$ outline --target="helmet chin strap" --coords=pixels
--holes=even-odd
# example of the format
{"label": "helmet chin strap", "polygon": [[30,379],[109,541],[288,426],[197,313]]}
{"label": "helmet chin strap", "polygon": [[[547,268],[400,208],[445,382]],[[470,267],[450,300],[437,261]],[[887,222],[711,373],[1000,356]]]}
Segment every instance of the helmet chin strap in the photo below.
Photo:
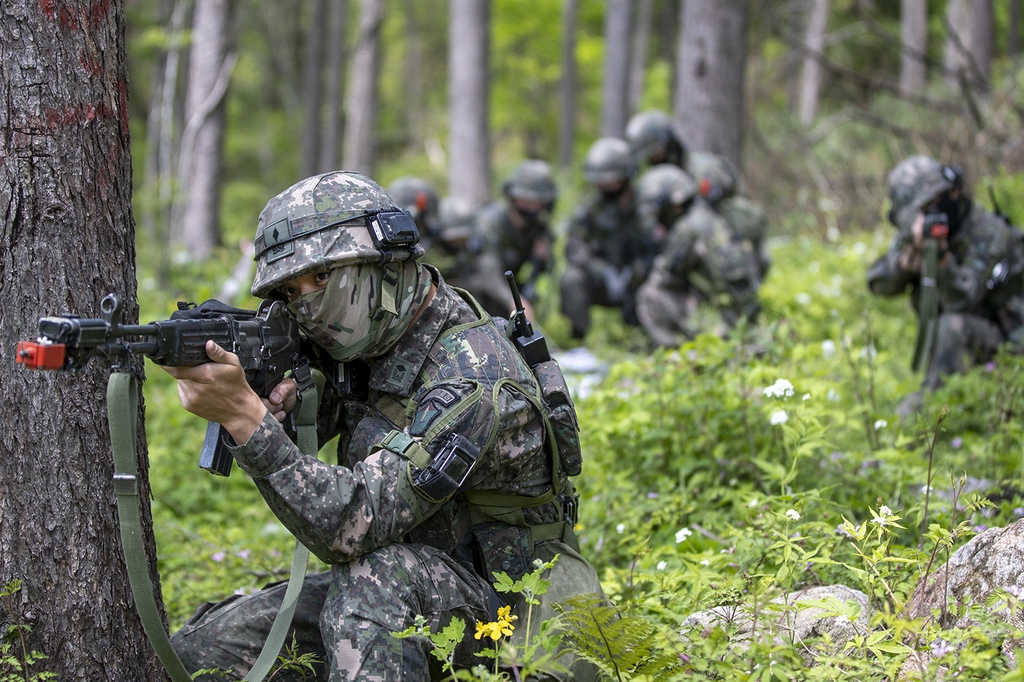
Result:
{"label": "helmet chin strap", "polygon": [[394,316],[398,315],[398,305],[399,295],[398,288],[400,280],[399,274],[396,263],[392,262],[384,266],[384,273],[381,282],[381,288],[379,300],[379,304],[371,314],[372,318],[376,320],[381,318],[384,313],[389,313]]}

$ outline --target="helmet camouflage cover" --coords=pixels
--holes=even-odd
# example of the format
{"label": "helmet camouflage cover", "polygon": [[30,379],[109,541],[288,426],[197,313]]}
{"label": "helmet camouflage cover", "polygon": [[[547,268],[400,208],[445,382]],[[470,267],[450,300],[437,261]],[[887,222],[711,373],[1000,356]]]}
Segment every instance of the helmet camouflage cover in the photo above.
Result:
{"label": "helmet camouflage cover", "polygon": [[667,205],[682,205],[697,195],[698,188],[696,183],[691,176],[677,166],[670,164],[658,164],[645,171],[637,181],[637,192],[639,203],[644,206],[660,208]]}
{"label": "helmet camouflage cover", "polygon": [[688,154],[686,168],[697,184],[700,194],[713,204],[723,199],[733,196],[736,192],[738,175],[732,163],[724,157],[708,152],[699,151]]}
{"label": "helmet camouflage cover", "polygon": [[647,160],[659,151],[668,147],[669,143],[675,140],[685,152],[685,146],[681,132],[678,125],[669,114],[663,111],[653,109],[640,112],[634,115],[627,124],[625,135],[626,140],[631,146],[637,159]]}
{"label": "helmet camouflage cover", "polygon": [[436,216],[438,212],[440,198],[436,188],[428,182],[420,178],[412,176],[405,176],[394,181],[387,188],[388,193],[400,207],[407,211],[418,221]]}
{"label": "helmet camouflage cover", "polygon": [[252,289],[253,296],[267,298],[278,285],[303,275],[355,263],[373,263],[380,264],[417,258],[423,254],[418,231],[409,215],[399,207],[386,191],[371,179],[359,173],[342,171],[323,174],[302,180],[270,200],[259,216],[254,244],[257,264]]}
{"label": "helmet camouflage cover", "polygon": [[954,188],[957,181],[956,172],[949,166],[943,165],[939,161],[923,155],[915,155],[904,160],[895,166],[887,177],[887,187],[892,206],[892,215],[898,215],[908,210],[919,210],[939,195]]}
{"label": "helmet camouflage cover", "polygon": [[634,176],[637,170],[637,165],[629,143],[622,139],[611,137],[603,137],[594,142],[588,151],[583,164],[583,171],[587,181],[594,185],[626,181]]}
{"label": "helmet camouflage cover", "polygon": [[522,161],[502,187],[509,198],[553,204],[557,197],[557,189],[551,169],[546,162],[534,159]]}

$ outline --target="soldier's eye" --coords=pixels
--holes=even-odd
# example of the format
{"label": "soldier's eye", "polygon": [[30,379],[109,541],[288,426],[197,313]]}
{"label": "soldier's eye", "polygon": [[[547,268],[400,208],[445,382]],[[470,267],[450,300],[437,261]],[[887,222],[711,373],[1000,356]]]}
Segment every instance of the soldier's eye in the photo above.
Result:
{"label": "soldier's eye", "polygon": [[317,283],[322,283],[327,282],[330,278],[330,271],[323,271],[325,272],[320,272],[316,274],[315,279]]}

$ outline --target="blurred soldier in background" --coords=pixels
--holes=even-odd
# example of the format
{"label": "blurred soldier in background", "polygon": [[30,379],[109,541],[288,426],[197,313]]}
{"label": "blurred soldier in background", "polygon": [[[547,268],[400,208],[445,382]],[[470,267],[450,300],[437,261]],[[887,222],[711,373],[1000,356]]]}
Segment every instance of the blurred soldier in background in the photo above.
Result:
{"label": "blurred soldier in background", "polygon": [[420,178],[412,176],[405,176],[394,181],[388,186],[387,191],[398,205],[412,216],[420,232],[422,245],[428,249],[430,241],[438,231],[439,194],[434,186],[428,182]]}
{"label": "blurred soldier in background", "polygon": [[[945,374],[964,372],[976,363],[988,362],[1002,343],[1009,342],[1019,349],[1024,341],[1024,253],[1019,232],[1000,217],[975,204],[967,192],[960,168],[925,156],[912,156],[899,163],[888,175],[887,188],[892,205],[888,218],[899,229],[888,252],[879,258],[868,271],[867,280],[872,293],[887,296],[902,294],[909,286],[919,317],[919,331],[913,364],[915,369],[927,367],[922,390],[932,390],[942,385]],[[905,398],[897,410],[902,418],[918,411],[924,399],[920,390]]]}
{"label": "blurred soldier in background", "polygon": [[624,320],[629,324],[639,324],[635,310],[635,294],[646,273],[648,261],[653,259],[653,244],[644,238],[636,208],[636,197],[631,183],[638,168],[628,143],[621,139],[606,137],[594,142],[583,163],[584,176],[594,189],[577,209],[570,224],[565,252],[567,263],[560,280],[561,304],[562,313],[571,321],[573,338],[583,339],[590,325],[589,307],[595,305],[621,308]]}
{"label": "blurred soldier in background", "polygon": [[552,172],[547,163],[539,160],[526,160],[519,165],[503,185],[504,197],[481,208],[476,215],[476,230],[482,241],[482,249],[475,272],[464,280],[464,285],[490,314],[507,317],[514,307],[503,272],[510,270],[519,278],[523,265],[530,263],[531,267],[528,279],[519,283],[524,299],[531,302],[535,297],[535,283],[540,274],[551,271],[553,266],[551,216],[557,197],[557,189]]}
{"label": "blurred soldier in background", "polygon": [[689,175],[674,165],[662,164],[647,170],[636,183],[641,213],[645,220],[654,222],[656,231],[668,231],[650,276],[640,288],[637,298],[637,313],[642,325],[657,346],[675,347],[701,333],[711,333],[723,337],[742,320],[753,320],[760,308],[757,294],[760,284],[760,267],[753,243],[734,233],[725,219],[698,198],[698,185]]}

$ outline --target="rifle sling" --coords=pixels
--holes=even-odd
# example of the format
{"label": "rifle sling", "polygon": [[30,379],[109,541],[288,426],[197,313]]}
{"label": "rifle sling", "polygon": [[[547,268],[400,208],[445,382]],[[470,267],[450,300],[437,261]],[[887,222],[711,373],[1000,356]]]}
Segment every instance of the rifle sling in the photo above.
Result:
{"label": "rifle sling", "polygon": [[926,240],[923,260],[921,266],[921,289],[919,301],[919,321],[918,332],[912,364],[913,371],[919,371],[929,363],[933,348],[938,325],[938,317],[939,297],[936,278],[938,268],[937,264],[938,256],[938,239],[930,238]]}
{"label": "rifle sling", "polygon": [[[114,482],[122,544],[133,597],[145,630],[161,662],[174,682],[191,682],[191,677],[182,664],[173,649],[156,602],[143,540],[137,477],[136,433],[138,389],[136,379],[130,374],[115,372],[109,377],[107,397],[108,419],[115,465]],[[304,579],[309,551],[296,540],[290,576],[285,595],[260,656],[244,679],[249,682],[261,682],[269,672],[281,649],[293,617]],[[302,392],[296,418],[298,447],[302,453],[315,457],[318,449],[316,429],[317,389],[313,386]]]}

